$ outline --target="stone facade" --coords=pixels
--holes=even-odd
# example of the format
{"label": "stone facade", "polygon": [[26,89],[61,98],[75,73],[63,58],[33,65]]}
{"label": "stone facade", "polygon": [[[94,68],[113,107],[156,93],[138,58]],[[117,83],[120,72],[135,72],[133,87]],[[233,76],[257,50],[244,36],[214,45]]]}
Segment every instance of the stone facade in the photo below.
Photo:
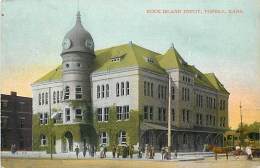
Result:
{"label": "stone facade", "polygon": [[[40,141],[43,148],[48,144],[49,138],[44,134],[44,129],[50,122],[46,120],[53,120],[55,129],[62,126],[63,132],[55,134],[54,144],[56,152],[67,152],[78,146],[82,149],[85,144],[91,147],[102,144],[109,146],[130,144],[139,145],[143,147],[147,144],[152,144],[158,150],[167,145],[167,131],[169,98],[171,98],[172,143],[173,149],[180,151],[199,151],[203,149],[203,144],[214,144],[221,145],[224,130],[228,127],[228,100],[229,94],[214,74],[203,74],[196,68],[186,63],[173,46],[164,54],[160,54],[131,43],[100,50],[94,52],[94,44],[92,36],[82,27],[78,13],[76,25],[64,38],[62,56],[62,65],[47,74],[32,84],[33,98],[33,112],[38,115],[39,124],[38,129],[43,130],[39,137],[35,136],[35,141]],[[92,126],[95,131],[97,144],[91,140],[90,130],[83,130],[88,126]],[[79,124],[80,131],[71,127]],[[111,120],[111,116],[116,117]]]}

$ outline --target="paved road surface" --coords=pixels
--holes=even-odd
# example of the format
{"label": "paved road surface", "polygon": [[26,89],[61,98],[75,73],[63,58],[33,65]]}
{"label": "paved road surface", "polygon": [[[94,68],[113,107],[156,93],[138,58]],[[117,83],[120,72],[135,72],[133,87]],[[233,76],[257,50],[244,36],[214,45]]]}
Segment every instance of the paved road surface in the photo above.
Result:
{"label": "paved road surface", "polygon": [[3,168],[86,168],[84,167],[91,168],[137,168],[186,168],[260,168],[260,159],[256,159],[252,161],[248,161],[243,156],[240,160],[236,160],[232,157],[228,161],[222,158],[216,161],[212,158],[207,158],[206,160],[196,161],[167,161],[139,160],[141,161],[135,160],[103,160],[99,159],[93,160],[62,160],[32,159],[20,159],[16,158],[16,159],[5,158],[1,159]]}

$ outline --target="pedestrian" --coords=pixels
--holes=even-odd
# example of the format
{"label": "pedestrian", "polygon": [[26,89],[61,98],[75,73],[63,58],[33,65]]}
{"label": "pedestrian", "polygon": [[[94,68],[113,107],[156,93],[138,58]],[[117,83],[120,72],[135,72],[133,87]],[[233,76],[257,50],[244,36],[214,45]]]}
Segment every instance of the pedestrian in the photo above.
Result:
{"label": "pedestrian", "polygon": [[154,146],[151,145],[151,159],[154,159],[155,153]]}
{"label": "pedestrian", "polygon": [[11,153],[14,154],[14,144],[12,144],[11,147]]}
{"label": "pedestrian", "polygon": [[84,146],[83,150],[83,154],[84,158],[85,158],[87,150],[88,150],[87,146]]}
{"label": "pedestrian", "polygon": [[118,144],[116,148],[117,158],[119,158],[120,152],[120,148]]}
{"label": "pedestrian", "polygon": [[178,156],[177,151],[177,150],[174,151],[175,158],[177,158],[177,154]]}
{"label": "pedestrian", "polygon": [[133,144],[132,146],[131,144],[129,147],[129,153],[131,160],[133,158],[134,148]]}
{"label": "pedestrian", "polygon": [[77,144],[77,148],[76,146],[75,150],[77,158],[78,160],[79,150],[79,146]]}
{"label": "pedestrian", "polygon": [[113,158],[115,158],[116,152],[116,146],[114,145],[113,144],[112,151]]}
{"label": "pedestrian", "polygon": [[152,150],[152,145],[149,145],[148,151],[149,153],[149,159],[152,159],[153,156],[151,155],[153,155]]}
{"label": "pedestrian", "polygon": [[139,145],[138,150],[138,158],[142,158],[142,149]]}
{"label": "pedestrian", "polygon": [[105,146],[104,145],[103,152],[103,157],[106,158],[107,147]]}
{"label": "pedestrian", "polygon": [[240,152],[240,148],[241,147],[237,146],[235,148],[235,155],[237,160],[239,160]]}
{"label": "pedestrian", "polygon": [[104,156],[104,148],[102,144],[100,147],[100,158],[103,158]]}
{"label": "pedestrian", "polygon": [[145,147],[145,158],[148,159],[149,157],[149,151],[148,144],[146,144]]}
{"label": "pedestrian", "polygon": [[164,160],[165,150],[164,146],[163,148],[162,146],[161,151],[162,160]]}
{"label": "pedestrian", "polygon": [[253,156],[252,158],[252,152],[251,147],[247,146],[246,148],[247,158],[248,160],[252,160]]}

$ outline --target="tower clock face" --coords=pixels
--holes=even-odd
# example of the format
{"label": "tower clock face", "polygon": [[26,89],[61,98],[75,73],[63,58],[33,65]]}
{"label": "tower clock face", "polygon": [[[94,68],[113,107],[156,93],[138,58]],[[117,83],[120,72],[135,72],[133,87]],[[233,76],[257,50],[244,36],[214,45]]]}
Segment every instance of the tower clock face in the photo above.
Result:
{"label": "tower clock face", "polygon": [[62,42],[63,49],[69,49],[71,46],[71,40],[69,39],[64,39],[63,44]]}
{"label": "tower clock face", "polygon": [[87,40],[86,39],[85,44],[86,48],[93,49],[94,48],[94,44],[93,41]]}

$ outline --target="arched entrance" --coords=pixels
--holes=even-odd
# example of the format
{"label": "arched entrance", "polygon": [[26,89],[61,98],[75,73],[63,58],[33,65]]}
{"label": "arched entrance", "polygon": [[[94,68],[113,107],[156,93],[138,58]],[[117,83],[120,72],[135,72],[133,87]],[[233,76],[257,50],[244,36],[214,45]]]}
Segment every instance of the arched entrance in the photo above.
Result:
{"label": "arched entrance", "polygon": [[73,136],[71,132],[70,131],[66,131],[68,132],[65,132],[64,137],[63,148],[63,152],[69,152],[73,151]]}

